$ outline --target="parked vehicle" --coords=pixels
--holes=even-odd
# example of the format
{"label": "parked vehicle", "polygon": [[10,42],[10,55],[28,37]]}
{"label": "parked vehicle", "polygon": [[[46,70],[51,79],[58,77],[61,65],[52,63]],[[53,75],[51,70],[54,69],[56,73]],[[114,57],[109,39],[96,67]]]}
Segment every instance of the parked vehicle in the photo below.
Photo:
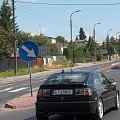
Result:
{"label": "parked vehicle", "polygon": [[78,70],[74,71],[71,71],[67,72],[63,71],[59,73],[56,73],[50,76],[40,87],[37,94],[36,109],[36,116],[38,120],[48,120],[50,114],[56,113],[59,114],[86,114],[91,114],[94,120],[102,120],[105,111],[106,111],[111,108],[118,109],[119,109],[119,91],[117,87],[116,88],[116,83],[114,79],[109,79],[104,75],[101,72],[93,70]]}

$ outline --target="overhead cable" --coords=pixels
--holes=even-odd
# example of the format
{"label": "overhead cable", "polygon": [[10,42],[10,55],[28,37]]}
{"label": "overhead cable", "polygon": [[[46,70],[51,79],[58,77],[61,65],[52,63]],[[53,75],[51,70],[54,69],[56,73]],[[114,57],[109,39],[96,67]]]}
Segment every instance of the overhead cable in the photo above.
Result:
{"label": "overhead cable", "polygon": [[65,3],[67,4],[59,3],[60,4],[56,3],[47,3],[33,2],[28,2],[20,1],[16,1],[14,2],[24,3],[28,4],[26,3],[31,4],[36,4],[45,5],[58,6],[75,6],[79,5],[88,6],[107,6],[120,5],[120,3],[93,3],[89,4],[91,3],[87,3],[85,4],[86,3],[81,4],[83,3],[79,4],[79,3],[74,4],[70,3],[72,4],[69,4]]}

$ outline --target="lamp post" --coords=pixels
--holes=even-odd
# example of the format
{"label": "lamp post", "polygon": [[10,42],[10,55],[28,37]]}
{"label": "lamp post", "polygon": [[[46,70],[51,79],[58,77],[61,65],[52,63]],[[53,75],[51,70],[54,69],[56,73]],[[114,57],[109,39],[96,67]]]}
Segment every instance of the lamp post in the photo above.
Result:
{"label": "lamp post", "polygon": [[116,49],[116,60],[117,58],[118,50],[117,47],[118,49],[117,44],[117,37],[119,33],[118,31],[116,34],[116,47],[115,45]]}
{"label": "lamp post", "polygon": [[14,67],[15,75],[17,75],[17,58],[16,54],[17,48],[15,37],[15,7],[14,2],[15,4],[14,0],[12,0],[12,5],[13,19],[13,28],[14,42]]}
{"label": "lamp post", "polygon": [[109,61],[111,61],[111,52],[110,47],[109,34],[108,33],[114,29],[109,29],[107,32],[107,34],[108,46],[109,57]]}
{"label": "lamp post", "polygon": [[74,55],[74,51],[73,48],[74,50],[72,43],[73,42],[72,37],[72,15],[77,12],[80,12],[82,10],[78,10],[73,12],[72,12],[70,16],[70,31],[71,39],[72,51],[72,63],[75,64]]}
{"label": "lamp post", "polygon": [[97,25],[102,23],[96,23],[94,26],[93,33],[94,45],[94,63],[96,63],[96,49],[95,36],[95,29],[96,25]]}

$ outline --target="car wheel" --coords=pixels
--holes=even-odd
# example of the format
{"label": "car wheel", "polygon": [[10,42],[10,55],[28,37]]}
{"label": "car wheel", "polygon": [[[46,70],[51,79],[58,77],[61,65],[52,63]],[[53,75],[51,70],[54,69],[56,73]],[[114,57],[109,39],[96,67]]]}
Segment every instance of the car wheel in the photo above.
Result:
{"label": "car wheel", "polygon": [[116,103],[114,109],[117,110],[118,110],[120,106],[119,99],[119,94],[117,92],[116,99]]}
{"label": "car wheel", "polygon": [[93,115],[94,120],[102,120],[104,112],[103,107],[103,103],[101,99],[99,98],[97,105],[96,113]]}
{"label": "car wheel", "polygon": [[48,114],[40,113],[36,112],[36,116],[37,120],[48,120],[49,116]]}

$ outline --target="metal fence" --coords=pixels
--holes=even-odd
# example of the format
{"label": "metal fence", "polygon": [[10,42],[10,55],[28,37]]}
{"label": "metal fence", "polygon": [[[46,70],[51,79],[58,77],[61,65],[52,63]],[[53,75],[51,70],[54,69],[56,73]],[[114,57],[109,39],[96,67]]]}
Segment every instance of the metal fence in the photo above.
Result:
{"label": "metal fence", "polygon": [[[5,72],[3,71],[10,70],[11,69],[12,71],[15,67],[15,65],[14,61],[15,63],[14,58],[9,59],[11,60],[5,59],[1,61],[0,62],[0,72]],[[22,60],[19,58],[17,58],[17,68],[24,68],[28,67],[28,62],[26,62]],[[33,64],[32,63],[32,65],[33,65]]]}

